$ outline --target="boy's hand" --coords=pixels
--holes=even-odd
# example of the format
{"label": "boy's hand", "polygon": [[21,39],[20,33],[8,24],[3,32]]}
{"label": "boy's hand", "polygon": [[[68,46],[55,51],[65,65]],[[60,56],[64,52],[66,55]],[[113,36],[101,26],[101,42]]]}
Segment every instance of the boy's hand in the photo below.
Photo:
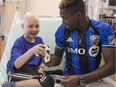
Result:
{"label": "boy's hand", "polygon": [[37,55],[45,56],[45,45],[43,44],[39,44],[30,49],[33,53],[34,55],[35,53],[37,57]]}

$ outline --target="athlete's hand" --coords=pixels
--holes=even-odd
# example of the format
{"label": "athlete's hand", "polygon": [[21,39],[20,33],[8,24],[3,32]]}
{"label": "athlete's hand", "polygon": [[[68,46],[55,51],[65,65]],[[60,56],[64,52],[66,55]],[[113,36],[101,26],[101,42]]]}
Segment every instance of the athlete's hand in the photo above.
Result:
{"label": "athlete's hand", "polygon": [[61,77],[61,84],[65,87],[77,87],[78,86],[79,78],[79,77],[75,75],[70,75],[72,76],[65,76]]}

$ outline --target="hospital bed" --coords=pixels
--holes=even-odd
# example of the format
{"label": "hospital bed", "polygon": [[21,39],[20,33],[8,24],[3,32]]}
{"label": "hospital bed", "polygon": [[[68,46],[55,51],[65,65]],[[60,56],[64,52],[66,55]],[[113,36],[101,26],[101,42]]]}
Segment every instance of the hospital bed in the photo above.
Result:
{"label": "hospital bed", "polygon": [[[24,33],[23,29],[21,27],[21,21],[19,21],[14,24],[13,25],[11,28],[7,42],[6,47],[4,51],[2,59],[0,63],[0,84],[1,84],[6,81],[7,81],[6,69],[6,65],[10,57],[10,54],[12,46],[15,40]],[[40,22],[40,33],[37,35],[41,36],[45,44],[49,45],[52,51],[53,52],[54,52],[55,42],[55,37],[54,35],[56,30],[60,24],[61,24],[62,20],[61,18],[39,18]],[[56,67],[46,68],[46,70],[54,70],[59,69],[63,70],[64,66],[64,57],[60,65]],[[112,83],[110,84],[116,85],[116,84],[112,79],[111,81],[108,77],[108,81],[106,78],[106,81]],[[55,87],[63,87],[59,84],[55,84]],[[88,87],[90,87],[89,85]]]}

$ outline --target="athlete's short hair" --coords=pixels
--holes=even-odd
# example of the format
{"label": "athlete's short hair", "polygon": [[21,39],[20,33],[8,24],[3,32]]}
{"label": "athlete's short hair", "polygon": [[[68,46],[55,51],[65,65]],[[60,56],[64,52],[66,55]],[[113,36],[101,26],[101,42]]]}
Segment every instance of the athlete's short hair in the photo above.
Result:
{"label": "athlete's short hair", "polygon": [[85,4],[83,0],[61,0],[60,5],[59,3],[59,8],[62,9],[67,9],[73,12],[77,12],[78,11],[84,14],[85,14]]}

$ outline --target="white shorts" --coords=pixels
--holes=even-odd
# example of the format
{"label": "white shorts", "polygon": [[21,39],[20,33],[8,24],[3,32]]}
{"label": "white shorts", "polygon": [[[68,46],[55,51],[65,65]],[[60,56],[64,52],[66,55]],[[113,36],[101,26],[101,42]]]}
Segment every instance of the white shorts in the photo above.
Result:
{"label": "white shorts", "polygon": [[[104,78],[102,81],[98,81],[87,84],[85,87],[116,87],[116,82],[112,80],[113,79],[106,77],[108,78]],[[55,84],[55,86],[53,87],[63,87],[63,86],[59,84]]]}
{"label": "white shorts", "polygon": [[91,83],[86,85],[85,87],[116,87],[115,85],[104,81],[95,81],[97,82],[93,82]]}

